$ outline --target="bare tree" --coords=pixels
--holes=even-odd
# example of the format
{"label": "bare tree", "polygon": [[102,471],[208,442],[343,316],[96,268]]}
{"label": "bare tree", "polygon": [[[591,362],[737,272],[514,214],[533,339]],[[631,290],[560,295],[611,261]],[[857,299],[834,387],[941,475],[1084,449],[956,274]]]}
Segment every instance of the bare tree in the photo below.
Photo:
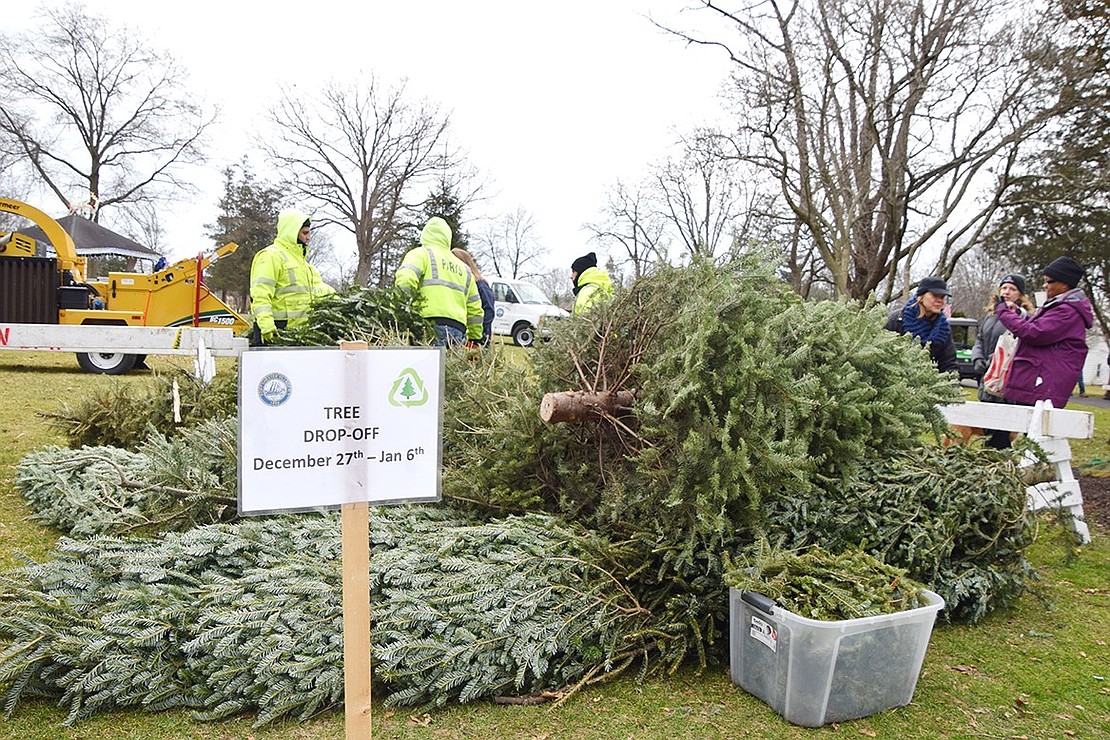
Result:
{"label": "bare tree", "polygon": [[448,122],[435,106],[425,101],[411,102],[406,96],[404,82],[392,87],[382,86],[373,75],[344,84],[330,82],[317,95],[298,89],[285,89],[280,102],[269,113],[277,133],[261,145],[268,158],[287,178],[291,190],[323,210],[314,216],[323,222],[337,224],[354,235],[358,256],[356,279],[360,284],[385,282],[397,256],[408,246],[425,193],[422,187],[431,184],[442,173],[457,166],[457,155],[446,149]]}
{"label": "bare tree", "polygon": [[879,288],[884,301],[928,246],[939,245],[933,271],[949,276],[960,257],[976,242],[1008,183],[1005,176],[1022,144],[1061,112],[1061,100],[1037,61],[1052,53],[1051,31],[1034,6],[1012,0],[950,0],[941,4],[910,0],[794,0],[759,0],[741,11],[729,11],[713,0],[703,0],[702,7],[738,31],[736,45],[679,34],[691,42],[723,47],[736,67],[733,75],[740,122],[731,156],[756,165],[775,176],[789,209],[806,230],[839,295],[862,298]]}
{"label": "bare tree", "polygon": [[602,210],[600,219],[585,226],[591,233],[591,240],[610,253],[617,252],[617,247],[626,257],[621,263],[631,265],[634,280],[639,279],[653,262],[666,261],[667,246],[663,239],[665,224],[663,217],[653,205],[654,198],[649,197],[647,186],[642,184],[631,189],[619,180],[608,192],[606,205]]}
{"label": "bare tree", "polygon": [[312,263],[317,267],[326,283],[338,290],[356,283],[357,256],[348,249],[344,250],[334,244],[328,231],[324,229],[315,231],[312,236],[312,244],[309,256]]}
{"label": "bare tree", "polygon": [[1110,252],[1105,244],[1110,227],[1110,0],[1054,0],[1053,5],[1067,19],[1060,57],[1051,59],[1060,71],[1062,93],[1078,103],[1060,124],[1043,137],[1040,150],[1028,153],[1011,174],[1012,187],[1007,191],[1002,216],[994,222],[985,241],[988,251],[1033,275],[1051,260],[1066,254],[1086,267],[1086,286],[1102,335],[1110,337]]}
{"label": "bare tree", "polygon": [[[0,196],[23,201],[28,201],[29,184],[22,171],[17,166],[17,158],[0,148]],[[0,236],[4,235],[10,231],[25,223],[23,218],[3,212],[0,215]]]}
{"label": "bare tree", "polygon": [[569,311],[573,305],[574,298],[573,289],[573,284],[570,278],[570,271],[568,266],[567,268],[551,268],[543,272],[531,275],[528,279],[542,290],[555,304]]}
{"label": "bare tree", "polygon": [[541,269],[540,260],[543,251],[536,233],[536,227],[532,214],[519,206],[515,212],[502,215],[488,223],[484,231],[473,237],[472,251],[486,264],[490,264],[497,275],[508,278],[525,278],[538,274]]}
{"label": "bare tree", "polygon": [[[127,219],[133,232],[137,235],[138,241],[152,250],[162,253],[165,247],[165,232],[156,204],[146,201],[135,204],[128,209]],[[202,251],[205,245],[197,244],[193,246],[193,253]]]}
{"label": "bare tree", "polygon": [[717,259],[772,240],[776,222],[772,209],[773,195],[759,185],[759,174],[749,165],[721,152],[720,143],[734,143],[711,130],[702,130],[680,140],[681,152],[654,166],[650,175],[632,189],[619,180],[610,190],[600,220],[587,224],[594,241],[613,252],[622,252],[626,257],[620,263],[631,265],[633,279],[638,279],[654,261],[667,261],[673,244],[687,258]]}
{"label": "bare tree", "polygon": [[657,206],[676,241],[690,258],[716,258],[747,242],[752,237],[755,223],[765,212],[753,173],[743,171],[752,169],[736,159],[729,161],[720,151],[721,137],[710,131],[702,131],[682,140],[680,159],[668,159],[655,168],[652,181]]}
{"label": "bare tree", "polygon": [[[24,165],[69,208],[85,207],[96,221],[101,210],[116,205],[122,210],[150,206],[174,191],[191,189],[178,175],[183,165],[202,161],[201,142],[213,117],[208,118],[185,88],[186,74],[169,54],[153,49],[149,43],[125,28],[110,27],[102,18],[87,13],[80,5],[72,4],[45,10],[43,26],[28,34],[0,38],[0,73],[5,99],[0,108],[0,147]],[[82,192],[80,201],[70,202],[73,192]]]}
{"label": "bare tree", "polygon": [[829,273],[820,260],[813,245],[810,233],[795,218],[776,220],[772,218],[768,223],[770,231],[765,242],[771,251],[779,255],[779,262],[787,280],[795,292],[806,298],[832,298],[835,294]]}
{"label": "bare tree", "polygon": [[[991,254],[982,247],[977,247],[967,252],[954,270],[949,281],[949,287],[953,294],[953,313],[975,318],[981,318],[990,297],[996,294],[1000,279],[1007,274],[1017,271],[1013,265]],[[1030,299],[1036,285],[1035,280],[1027,279],[1027,287]]]}
{"label": "bare tree", "polygon": [[19,166],[21,158],[6,150],[0,142],[0,193],[3,197],[14,198],[25,202],[32,187],[29,170]]}

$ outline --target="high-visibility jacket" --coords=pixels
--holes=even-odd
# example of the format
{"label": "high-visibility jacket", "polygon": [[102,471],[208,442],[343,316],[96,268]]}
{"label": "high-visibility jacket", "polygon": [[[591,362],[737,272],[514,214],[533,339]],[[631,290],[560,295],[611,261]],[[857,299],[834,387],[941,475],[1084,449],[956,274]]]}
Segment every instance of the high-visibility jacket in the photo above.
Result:
{"label": "high-visibility jacket", "polygon": [[614,287],[610,278],[607,273],[594,266],[588,268],[578,275],[576,282],[575,294],[576,296],[573,308],[573,315],[580,315],[594,306],[610,299],[614,293]]}
{"label": "high-visibility jacket", "polygon": [[251,311],[254,321],[263,335],[276,331],[275,321],[284,321],[286,326],[294,326],[304,321],[312,301],[335,291],[323,281],[316,267],[306,262],[307,247],[297,242],[297,235],[308,216],[296,210],[286,210],[279,214],[275,242],[257,253],[252,262],[250,280]]}
{"label": "high-visibility jacket", "polygon": [[468,267],[451,252],[451,229],[443,218],[433,217],[424,228],[420,237],[421,246],[407,252],[395,274],[395,285],[418,293],[424,298],[420,314],[433,322],[465,331],[468,339],[480,340],[482,336],[483,310],[476,283]]}

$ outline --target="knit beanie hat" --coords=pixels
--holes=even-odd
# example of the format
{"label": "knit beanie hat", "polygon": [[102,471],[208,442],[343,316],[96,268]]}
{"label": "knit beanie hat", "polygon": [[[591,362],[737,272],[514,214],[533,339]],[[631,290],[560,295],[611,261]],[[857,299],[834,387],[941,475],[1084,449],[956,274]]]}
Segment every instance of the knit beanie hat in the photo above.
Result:
{"label": "knit beanie hat", "polygon": [[591,252],[574,260],[571,266],[571,271],[580,274],[590,267],[596,267],[597,263],[597,258],[595,252]]}
{"label": "knit beanie hat", "polygon": [[1021,274],[1012,273],[1003,276],[999,282],[999,286],[1008,283],[1013,284],[1021,294],[1025,295],[1026,283],[1024,278]]}
{"label": "knit beanie hat", "polygon": [[1062,256],[1053,261],[1043,269],[1043,274],[1049,277],[1062,282],[1072,288],[1076,287],[1085,274],[1085,270],[1073,259],[1067,256]]}

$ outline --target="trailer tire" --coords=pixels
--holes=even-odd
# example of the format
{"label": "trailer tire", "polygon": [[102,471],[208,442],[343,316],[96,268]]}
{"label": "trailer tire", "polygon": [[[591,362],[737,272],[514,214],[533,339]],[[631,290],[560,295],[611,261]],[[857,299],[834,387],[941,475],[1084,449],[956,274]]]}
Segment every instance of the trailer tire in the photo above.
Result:
{"label": "trailer tire", "polygon": [[114,353],[77,353],[77,359],[79,364],[84,371],[97,374],[120,375],[128,372],[133,368],[137,360],[137,356],[132,354]]}

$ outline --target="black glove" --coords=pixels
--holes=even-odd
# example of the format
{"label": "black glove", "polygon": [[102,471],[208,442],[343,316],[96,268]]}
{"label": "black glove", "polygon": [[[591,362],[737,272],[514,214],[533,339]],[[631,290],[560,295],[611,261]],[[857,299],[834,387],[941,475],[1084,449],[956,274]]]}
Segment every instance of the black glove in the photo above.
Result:
{"label": "black glove", "polygon": [[975,360],[974,359],[973,368],[976,374],[980,377],[982,377],[986,371],[988,367],[988,362],[984,359],[980,358]]}

